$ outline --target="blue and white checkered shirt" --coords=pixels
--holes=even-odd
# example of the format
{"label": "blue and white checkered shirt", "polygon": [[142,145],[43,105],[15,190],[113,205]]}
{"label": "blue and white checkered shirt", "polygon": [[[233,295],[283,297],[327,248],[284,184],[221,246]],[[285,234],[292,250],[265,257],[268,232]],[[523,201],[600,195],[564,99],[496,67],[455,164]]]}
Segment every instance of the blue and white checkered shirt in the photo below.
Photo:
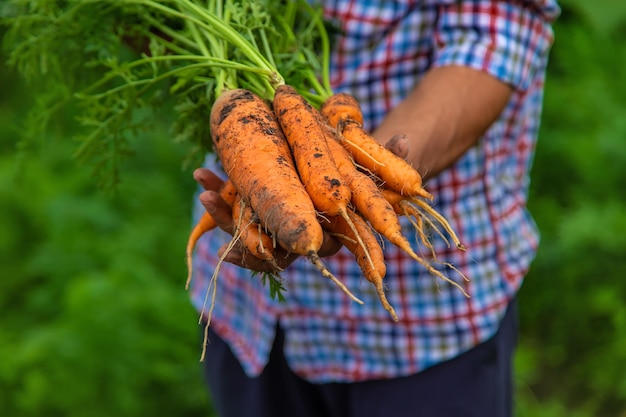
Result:
{"label": "blue and white checkered shirt", "polygon": [[[458,289],[428,274],[423,267],[392,245],[385,245],[387,296],[401,320],[395,324],[379,302],[371,284],[365,281],[351,255],[344,250],[324,262],[366,305],[356,304],[305,260],[297,261],[282,274],[287,290],[284,304],[270,298],[268,289],[247,270],[224,263],[217,281],[217,297],[210,326],[227,341],[248,375],[258,375],[267,362],[278,322],[285,332],[285,356],[294,372],[313,382],[337,382],[396,377],[415,373],[465,352],[493,335],[511,298],[515,296],[538,246],[538,233],[526,206],[530,169],[538,131],[547,58],[553,39],[551,24],[560,11],[556,1],[452,1],[335,0],[325,2],[326,16],[342,26],[332,57],[331,73],[334,91],[348,91],[360,101],[368,130],[377,127],[389,110],[400,102],[429,68],[458,64],[484,71],[516,88],[503,114],[484,135],[456,164],[428,182],[425,188],[435,196],[434,208],[446,217],[467,248],[466,253],[450,248],[434,234],[433,241],[439,258],[458,267],[471,281],[464,285],[472,297],[466,298]],[[192,302],[202,311],[208,285],[217,260],[217,249],[231,237],[220,231],[211,231],[200,240],[194,260],[195,272],[191,287]],[[409,223],[403,225],[414,249],[419,246]],[[217,169],[212,157],[207,158],[207,167]],[[453,279],[461,280],[452,270],[443,271]],[[196,217],[204,210],[198,203]]]}

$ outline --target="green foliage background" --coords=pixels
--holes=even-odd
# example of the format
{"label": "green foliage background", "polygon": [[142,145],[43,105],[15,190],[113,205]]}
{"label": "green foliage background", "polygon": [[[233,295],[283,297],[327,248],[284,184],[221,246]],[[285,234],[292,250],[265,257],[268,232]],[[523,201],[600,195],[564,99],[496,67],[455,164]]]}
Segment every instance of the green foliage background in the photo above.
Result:
{"label": "green foliage background", "polygon": [[[191,204],[195,186],[191,178],[191,168],[180,168],[187,151],[172,142],[167,125],[167,109],[154,122],[164,124],[158,135],[141,135],[133,145],[134,157],[121,163],[123,181],[114,195],[97,189],[88,167],[78,168],[70,157],[75,145],[66,139],[75,124],[70,112],[63,114],[62,129],[50,130],[44,141],[25,158],[15,144],[21,132],[31,122],[24,117],[37,98],[37,91],[29,90],[3,63],[0,69],[0,351],[0,416],[206,416],[212,413],[198,361],[200,344],[198,321],[184,290],[184,245],[190,226]],[[626,417],[626,280],[626,203],[626,8],[621,0],[562,0],[563,15],[555,27],[557,39],[552,54],[546,91],[544,116],[533,176],[530,205],[542,232],[542,246],[521,293],[521,343],[517,356],[517,416],[522,417]]]}
{"label": "green foliage background", "polygon": [[626,127],[626,6],[622,1],[561,0],[563,15],[556,25],[556,41],[552,52],[546,91],[543,122],[534,169],[530,205],[542,232],[543,240],[536,260],[521,293],[522,344],[518,356],[519,416],[626,417],[626,282],[623,277],[626,271]]}

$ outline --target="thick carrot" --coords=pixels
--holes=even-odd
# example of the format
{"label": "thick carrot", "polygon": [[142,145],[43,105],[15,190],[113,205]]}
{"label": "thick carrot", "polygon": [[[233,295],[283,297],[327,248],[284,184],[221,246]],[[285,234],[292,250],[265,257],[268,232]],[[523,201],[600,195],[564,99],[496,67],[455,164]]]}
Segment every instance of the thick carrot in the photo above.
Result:
{"label": "thick carrot", "polygon": [[[203,234],[213,229],[217,226],[213,218],[209,213],[205,211],[190,233],[186,247],[186,261],[188,273],[186,284],[186,288],[188,288],[191,280],[192,275],[193,261],[192,257],[193,251],[197,242]],[[227,179],[222,185],[220,189],[220,195],[223,200],[232,206],[236,193],[236,191],[231,181]]]}
{"label": "thick carrot", "polygon": [[375,234],[365,221],[357,214],[349,209],[348,214],[358,233],[365,244],[365,248],[357,242],[356,237],[352,228],[344,218],[340,216],[333,216],[329,217],[322,222],[323,227],[344,245],[355,257],[355,259],[366,279],[374,285],[382,305],[390,314],[394,321],[398,321],[397,314],[386,298],[383,281],[386,273],[386,268],[383,251]]}
{"label": "thick carrot", "polygon": [[308,256],[316,255],[323,242],[323,231],[317,219],[314,205],[299,179],[288,144],[272,110],[262,99],[247,90],[235,89],[223,92],[213,105],[210,121],[214,147],[228,176],[243,199],[254,209],[263,225],[282,247],[289,251]]}

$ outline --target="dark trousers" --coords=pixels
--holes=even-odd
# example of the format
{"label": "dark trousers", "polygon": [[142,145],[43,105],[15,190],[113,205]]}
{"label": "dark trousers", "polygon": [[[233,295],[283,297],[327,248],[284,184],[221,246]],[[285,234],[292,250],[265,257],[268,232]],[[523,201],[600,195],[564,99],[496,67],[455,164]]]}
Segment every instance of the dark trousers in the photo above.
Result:
{"label": "dark trousers", "polygon": [[510,417],[512,413],[512,361],[517,339],[517,322],[516,303],[512,302],[499,329],[494,337],[458,357],[411,376],[353,383],[312,384],[298,377],[288,367],[282,351],[283,336],[279,329],[271,354],[269,363],[260,376],[253,378],[247,377],[229,348],[215,333],[211,333],[205,361],[205,373],[211,392],[214,406],[220,417],[406,417]]}

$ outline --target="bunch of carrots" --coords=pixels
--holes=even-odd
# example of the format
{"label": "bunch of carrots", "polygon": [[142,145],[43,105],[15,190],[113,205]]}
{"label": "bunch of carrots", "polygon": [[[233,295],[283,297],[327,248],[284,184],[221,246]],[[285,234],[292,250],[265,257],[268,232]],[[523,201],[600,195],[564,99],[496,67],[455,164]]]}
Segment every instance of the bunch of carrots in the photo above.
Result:
{"label": "bunch of carrots", "polygon": [[[374,285],[382,303],[395,321],[399,318],[385,296],[383,280],[387,271],[379,236],[402,249],[434,275],[464,289],[431,265],[436,259],[425,227],[429,227],[445,240],[444,230],[459,250],[464,249],[448,222],[429,205],[432,196],[424,189],[420,175],[414,168],[373,139],[364,128],[360,105],[352,96],[333,92],[329,80],[330,41],[322,11],[305,0],[167,0],[107,0],[32,2],[8,0],[10,16],[0,16],[9,27],[5,40],[9,47],[9,63],[19,69],[28,80],[48,76],[47,88],[32,120],[54,121],[54,111],[69,100],[77,103],[78,117],[86,129],[76,153],[80,159],[104,158],[98,169],[116,171],[119,150],[127,149],[129,136],[138,129],[137,115],[155,116],[145,109],[160,105],[165,97],[171,98],[177,119],[172,123],[177,139],[202,144],[201,152],[216,152],[228,177],[219,195],[231,206],[236,229],[231,244],[241,243],[249,253],[270,263],[276,263],[277,249],[305,257],[355,301],[362,302],[329,271],[318,254],[326,231],[352,252],[366,279]],[[422,243],[433,252],[432,260],[418,256],[402,234],[399,217],[409,217]],[[216,226],[207,212],[193,229],[186,250],[189,277],[193,249],[199,237]]]}
{"label": "bunch of carrots", "polygon": [[[308,258],[320,271],[322,275],[331,279],[354,301],[361,303],[324,265],[318,255],[323,239],[323,231],[328,232],[352,252],[365,278],[374,285],[382,304],[396,322],[399,318],[385,296],[383,280],[387,271],[379,234],[403,250],[433,274],[458,286],[416,253],[402,233],[399,216],[410,217],[424,245],[433,248],[423,229],[425,222],[436,227],[435,221],[448,232],[459,249],[464,249],[448,222],[427,203],[433,197],[423,188],[420,174],[410,165],[373,139],[362,126],[363,117],[357,101],[347,94],[339,93],[330,96],[318,111],[290,85],[282,85],[277,88],[271,105],[245,88],[224,91],[212,107],[210,118],[213,145],[228,176],[220,193],[224,200],[231,205],[235,227],[232,244],[239,242],[248,253],[260,259],[277,265],[274,248],[278,247]],[[217,226],[207,211],[192,231],[187,246],[187,258],[190,280],[193,248],[200,236]]]}

